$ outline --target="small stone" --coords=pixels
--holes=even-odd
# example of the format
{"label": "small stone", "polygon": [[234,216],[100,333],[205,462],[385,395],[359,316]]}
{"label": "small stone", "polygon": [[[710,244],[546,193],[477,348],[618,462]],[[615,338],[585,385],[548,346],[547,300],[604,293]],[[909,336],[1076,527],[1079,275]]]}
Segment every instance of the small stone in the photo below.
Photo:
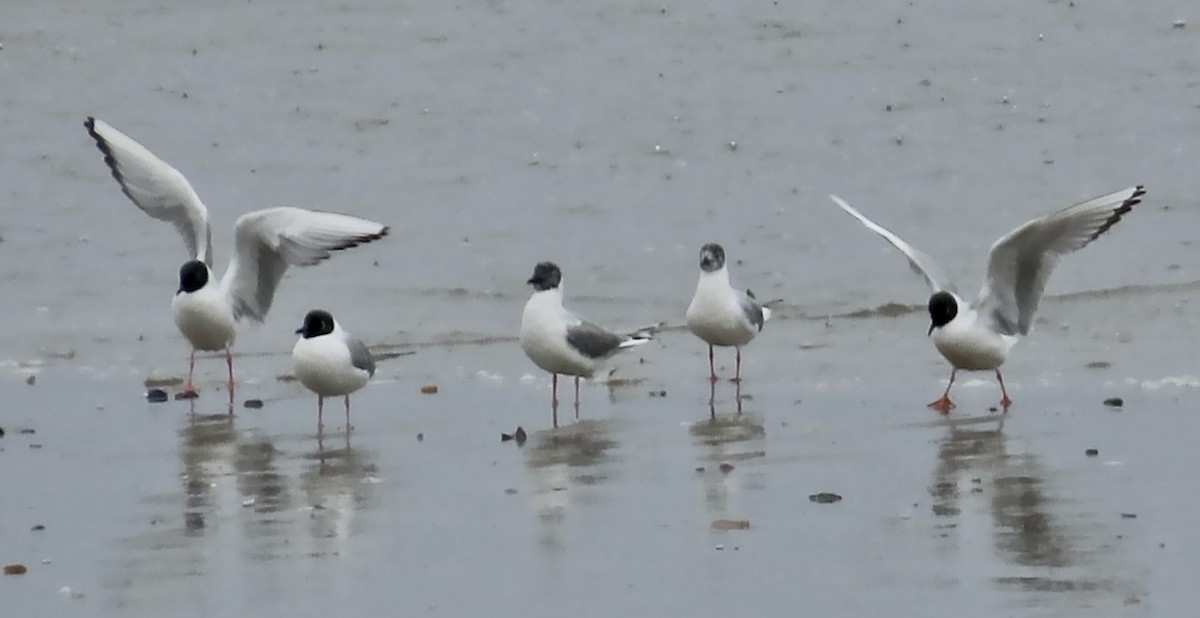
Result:
{"label": "small stone", "polygon": [[195,399],[199,397],[199,393],[192,391],[194,392],[180,392],[175,394],[175,400],[186,400]]}
{"label": "small stone", "polygon": [[4,428],[0,428],[0,437],[4,437],[5,433],[6,432],[2,429]]}
{"label": "small stone", "polygon": [[718,519],[712,522],[711,529],[718,531],[739,530],[750,529],[750,522],[746,520]]}
{"label": "small stone", "polygon": [[419,442],[423,442],[424,438],[423,432],[419,432],[416,437],[417,441]]}
{"label": "small stone", "polygon": [[11,564],[4,566],[3,571],[5,575],[22,575],[26,573],[27,569],[24,565],[20,564]]}
{"label": "small stone", "polygon": [[1103,400],[1104,405],[1111,407],[1118,408],[1122,407],[1124,403],[1123,399],[1119,397],[1114,397]]}
{"label": "small stone", "polygon": [[146,391],[145,396],[148,402],[155,403],[159,403],[168,401],[169,397],[165,390],[158,388],[152,388]]}
{"label": "small stone", "polygon": [[706,472],[706,468],[702,466],[699,466],[695,468],[695,472],[700,473]]}
{"label": "small stone", "polygon": [[505,494],[508,495],[514,495],[518,493],[518,490],[514,488],[506,488],[505,490]]}
{"label": "small stone", "polygon": [[35,430],[31,428],[24,428],[19,431],[20,434],[25,435],[32,435],[36,434],[36,430]]}
{"label": "small stone", "polygon": [[420,392],[427,395],[436,394],[439,392],[438,386],[433,384],[429,384],[421,387]]}
{"label": "small stone", "polygon": [[1126,519],[1134,519],[1138,518],[1136,513],[1123,512],[1121,514],[1121,518]]}
{"label": "small stone", "polygon": [[247,399],[243,404],[245,408],[252,409],[261,409],[265,403],[260,399]]}
{"label": "small stone", "polygon": [[1111,362],[1105,361],[1093,361],[1085,364],[1085,368],[1090,369],[1106,369],[1111,367]]}
{"label": "small stone", "polygon": [[1182,29],[1186,27],[1187,23],[1185,19],[1177,19],[1172,23],[1173,28]]}
{"label": "small stone", "polygon": [[1085,449],[1085,455],[1088,457],[1096,457],[1099,453],[1098,449],[1093,448]]}
{"label": "small stone", "polygon": [[45,526],[41,524],[35,524],[31,529],[31,531],[41,531],[45,530]]}
{"label": "small stone", "polygon": [[715,549],[718,551],[722,551],[725,549],[725,545],[723,544],[719,544],[715,546]]}
{"label": "small stone", "polygon": [[29,375],[26,380],[26,384],[31,386],[36,384],[36,375]]}
{"label": "small stone", "polygon": [[727,463],[721,463],[719,467],[720,471],[727,474],[733,470],[734,470],[734,465]]}
{"label": "small stone", "polygon": [[838,494],[827,492],[820,492],[809,496],[810,501],[817,503],[826,504],[835,503],[840,501],[844,498]]}
{"label": "small stone", "polygon": [[664,390],[653,390],[649,392],[650,397],[655,398],[662,398],[667,396],[667,392]]}
{"label": "small stone", "polygon": [[514,434],[514,438],[518,445],[518,446],[522,445],[526,442],[527,438],[527,432],[521,427],[519,425]]}

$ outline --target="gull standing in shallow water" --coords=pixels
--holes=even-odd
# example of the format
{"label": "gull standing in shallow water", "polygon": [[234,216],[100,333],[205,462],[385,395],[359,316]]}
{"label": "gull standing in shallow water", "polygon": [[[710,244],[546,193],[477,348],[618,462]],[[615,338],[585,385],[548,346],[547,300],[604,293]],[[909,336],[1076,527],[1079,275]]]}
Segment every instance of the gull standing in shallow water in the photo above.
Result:
{"label": "gull standing in shallow water", "polygon": [[837,196],[830,196],[839,207],[895,246],[909,261],[913,269],[923,276],[933,292],[928,304],[931,321],[929,332],[937,349],[953,365],[950,380],[942,396],[928,406],[947,414],[954,406],[948,395],[958,370],[994,370],[1002,392],[1001,405],[1006,412],[1012,402],[1007,394],[999,368],[1020,335],[1027,335],[1047,281],[1059,257],[1084,247],[1112,227],[1140,201],[1145,192],[1143,186],[1138,185],[1080,203],[1028,222],[996,241],[989,251],[986,278],[973,306],[959,296],[943,273],[931,259],[889,231],[870,220]]}
{"label": "gull standing in shallow water", "polygon": [[771,309],[758,302],[752,292],[736,290],[731,286],[724,250],[719,244],[711,243],[702,246],[699,263],[701,272],[695,293],[686,314],[688,330],[709,344],[710,381],[715,383],[718,379],[715,371],[713,346],[734,346],[736,350],[736,365],[734,382],[740,382],[741,347],[752,341],[771,317]]}
{"label": "gull standing in shallow water", "polygon": [[650,341],[650,337],[642,333],[631,335],[619,335],[584,320],[563,307],[562,275],[558,266],[551,262],[543,262],[536,265],[533,274],[527,283],[535,289],[524,308],[519,338],[521,348],[536,365],[552,374],[552,413],[557,427],[557,378],[559,374],[574,376],[576,414],[579,406],[579,377],[589,378],[604,365],[606,360],[617,353]]}
{"label": "gull standing in shallow water", "polygon": [[196,396],[193,379],[195,351],[225,351],[229,375],[228,388],[232,399],[234,386],[231,347],[235,338],[235,323],[244,317],[260,322],[266,317],[278,286],[288,266],[312,266],[332,256],[330,252],[349,248],[384,237],[390,228],[378,223],[345,215],[287,207],[281,207],[252,211],[238,218],[234,227],[234,254],[222,278],[217,279],[212,269],[212,243],[207,209],[183,175],[133,139],[103,121],[88,116],[84,124],[125,195],[147,215],[173,224],[185,241],[191,258],[179,271],[180,284],[172,303],[175,324],[192,345],[188,378],[183,391],[186,396]]}
{"label": "gull standing in shallow water", "polygon": [[315,309],[307,312],[302,326],[294,332],[302,336],[293,347],[292,355],[294,371],[297,378],[304,386],[318,395],[318,432],[322,426],[323,401],[324,397],[345,396],[346,432],[350,430],[350,394],[362,388],[374,374],[376,366],[373,357],[363,342],[350,336],[327,311]]}

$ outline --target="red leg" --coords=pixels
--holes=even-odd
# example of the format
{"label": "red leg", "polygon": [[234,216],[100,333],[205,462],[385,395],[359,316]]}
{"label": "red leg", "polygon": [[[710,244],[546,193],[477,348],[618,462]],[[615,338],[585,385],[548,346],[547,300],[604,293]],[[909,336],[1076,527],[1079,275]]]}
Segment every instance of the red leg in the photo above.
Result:
{"label": "red leg", "polygon": [[323,397],[318,394],[318,434],[320,434],[323,428]]}
{"label": "red leg", "polygon": [[580,379],[577,375],[574,379],[575,393],[574,404],[575,420],[578,421],[579,419],[579,410],[580,402],[579,389]]}
{"label": "red leg", "polygon": [[227,346],[226,351],[226,357],[228,372],[228,378],[227,387],[232,397],[234,390],[234,384],[232,364],[232,358],[230,349]]}
{"label": "red leg", "polygon": [[1008,396],[1005,388],[1001,373],[998,368],[996,370],[996,375],[1002,391],[1002,399],[1000,403],[1005,412],[1011,406],[1012,402]]}
{"label": "red leg", "polygon": [[709,348],[710,374],[710,381],[714,383],[719,380],[715,372],[714,357],[714,348],[710,343]]}
{"label": "red leg", "polygon": [[736,383],[740,383],[740,363],[741,365],[740,347],[735,347],[736,353],[735,377],[731,381]]}
{"label": "red leg", "polygon": [[558,427],[558,422],[557,411],[558,407],[557,392],[557,373],[552,374],[552,425],[555,429]]}
{"label": "red leg", "polygon": [[190,355],[189,364],[189,371],[187,380],[183,387],[183,394],[187,396],[194,397],[198,394],[194,386],[193,381],[195,349],[193,348]]}
{"label": "red leg", "polygon": [[955,367],[952,371],[949,382],[941,398],[929,404],[928,407],[932,408],[944,414],[948,414],[955,406],[948,396],[951,386],[953,385],[957,370]]}

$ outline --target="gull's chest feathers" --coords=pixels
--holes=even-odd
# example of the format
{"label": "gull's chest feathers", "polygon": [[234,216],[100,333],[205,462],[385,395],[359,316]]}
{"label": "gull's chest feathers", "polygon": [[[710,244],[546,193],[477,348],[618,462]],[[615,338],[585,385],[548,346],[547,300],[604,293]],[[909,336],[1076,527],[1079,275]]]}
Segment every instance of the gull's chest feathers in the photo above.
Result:
{"label": "gull's chest feathers", "polygon": [[738,346],[747,344],[757,333],[757,329],[746,317],[740,303],[739,294],[728,284],[728,276],[722,272],[702,275],[698,282],[695,294],[687,311],[686,317],[689,330],[710,344],[721,346]]}
{"label": "gull's chest feathers", "polygon": [[978,314],[973,308],[961,314],[946,324],[934,330],[932,337],[936,348],[955,368],[967,370],[989,370],[999,368],[1005,360],[1008,352],[1016,342],[1016,337],[998,334],[981,323]]}
{"label": "gull's chest feathers", "polygon": [[306,387],[321,396],[333,396],[346,395],[357,390],[366,384],[370,377],[368,372],[353,366],[350,351],[343,341],[334,334],[299,339],[293,349],[293,365],[297,379]]}
{"label": "gull's chest feathers", "polygon": [[196,349],[208,351],[225,349],[233,344],[235,337],[235,319],[223,293],[218,285],[211,283],[195,291],[178,293],[173,297],[172,306],[175,323],[180,331]]}
{"label": "gull's chest feathers", "polygon": [[539,291],[531,296],[524,309],[519,337],[521,348],[537,366],[548,372],[588,377],[594,372],[597,363],[585,357],[569,345],[566,338],[568,318],[574,319],[562,306],[561,292],[554,290]]}

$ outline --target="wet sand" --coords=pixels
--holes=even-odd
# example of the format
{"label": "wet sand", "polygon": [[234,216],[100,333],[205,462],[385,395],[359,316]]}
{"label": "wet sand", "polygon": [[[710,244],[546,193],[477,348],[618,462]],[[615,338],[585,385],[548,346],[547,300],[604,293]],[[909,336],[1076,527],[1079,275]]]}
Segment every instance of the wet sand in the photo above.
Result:
{"label": "wet sand", "polygon": [[[569,3],[322,7],[266,2],[180,9],[152,3],[36,3],[0,10],[0,82],[24,86],[0,91],[0,313],[9,317],[0,364],[0,457],[7,481],[0,507],[0,562],[26,564],[26,575],[0,577],[0,601],[12,615],[311,615],[339,611],[433,615],[916,615],[1181,615],[1193,608],[1198,484],[1192,467],[1197,319],[1189,301],[1200,286],[1193,236],[1200,214],[1194,196],[1199,40],[1182,1],[1145,7],[1113,2],[994,7],[899,3],[658,5]],[[181,377],[188,352],[168,312],[182,247],[173,230],[140,214],[120,193],[80,124],[88,114],[110,121],[183,171],[210,208],[219,269],[227,262],[233,219],[249,209],[283,204],[343,211],[391,223],[392,237],[287,276],[265,325],[241,328],[234,358],[239,386],[230,417],[221,359],[199,359],[200,400],[146,403],[144,380]],[[1051,209],[1140,182],[1149,188],[1144,204],[1105,237],[1059,264],[1034,329],[1004,367],[1014,406],[1006,415],[988,411],[1000,396],[989,374],[960,376],[950,417],[926,410],[950,373],[926,337],[925,289],[894,252],[827,201],[834,192],[938,258],[969,295],[992,239]],[[522,355],[514,339],[533,263],[546,258],[563,266],[568,306],[612,328],[668,322],[658,342],[616,359],[612,384],[586,383],[577,422],[568,403],[551,429],[548,379]],[[744,356],[745,384],[707,384],[706,348],[679,327],[696,279],[696,251],[710,240],[725,244],[736,284],[786,301]],[[309,307],[322,306],[375,348],[416,353],[384,362],[372,384],[354,396],[350,434],[334,401],[318,436],[314,397],[288,380],[293,332]],[[523,447],[499,438],[521,425],[530,435]],[[820,491],[843,496],[831,505],[809,500]],[[714,530],[718,521],[749,522],[748,529]],[[733,352],[725,350],[718,371],[732,374]]]}

